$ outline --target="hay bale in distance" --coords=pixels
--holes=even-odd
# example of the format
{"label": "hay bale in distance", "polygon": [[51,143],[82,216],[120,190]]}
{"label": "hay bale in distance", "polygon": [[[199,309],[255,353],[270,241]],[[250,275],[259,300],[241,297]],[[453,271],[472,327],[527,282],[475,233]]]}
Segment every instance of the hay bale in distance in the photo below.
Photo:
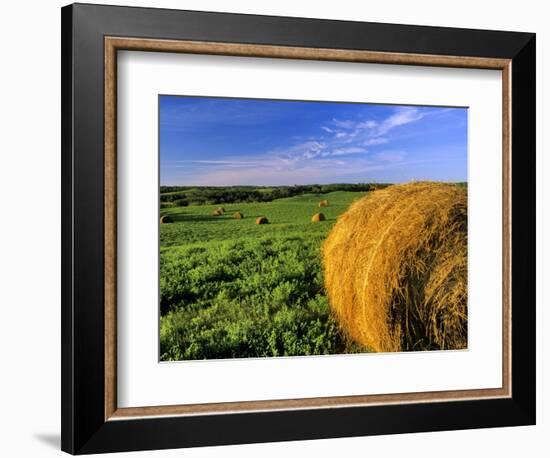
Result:
{"label": "hay bale in distance", "polygon": [[220,211],[220,209],[216,209],[212,212],[212,216],[219,216],[223,215],[223,212]]}
{"label": "hay bale in distance", "polygon": [[255,222],[257,225],[268,224],[269,222],[267,218],[263,216],[259,217],[258,217]]}
{"label": "hay bale in distance", "polygon": [[236,219],[243,219],[244,217],[243,213],[238,211],[234,213],[233,218]]}
{"label": "hay bale in distance", "polygon": [[160,217],[160,224],[164,224],[171,223],[173,222],[173,218],[171,216],[167,215],[164,215]]}
{"label": "hay bale in distance", "polygon": [[219,214],[224,214],[225,212],[225,211],[224,207],[219,207],[215,210],[221,213]]}
{"label": "hay bale in distance", "polygon": [[380,189],[356,202],[339,218],[323,245],[323,258],[326,288],[331,306],[343,329],[350,338],[364,346],[378,352],[443,349],[462,349],[467,347],[467,189],[450,184],[427,182],[416,182]]}
{"label": "hay bale in distance", "polygon": [[326,200],[321,200],[318,205],[320,207],[325,207],[329,206],[329,204],[328,200],[324,199]]}
{"label": "hay bale in distance", "polygon": [[317,213],[313,215],[311,219],[312,222],[318,222],[325,221],[326,219],[325,215],[322,213]]}

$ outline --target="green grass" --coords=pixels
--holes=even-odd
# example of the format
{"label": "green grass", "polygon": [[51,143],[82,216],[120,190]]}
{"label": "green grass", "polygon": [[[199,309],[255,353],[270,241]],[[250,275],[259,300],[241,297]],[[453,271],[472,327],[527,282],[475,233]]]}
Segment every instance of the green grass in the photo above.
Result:
{"label": "green grass", "polygon": [[[364,196],[364,192],[339,191],[325,194],[307,194],[261,203],[222,204],[227,212],[222,216],[212,216],[212,211],[221,205],[192,206],[161,209],[161,215],[169,214],[175,222],[161,225],[160,237],[161,345],[161,360],[176,360],[246,357],[313,355],[357,352],[363,350],[346,341],[331,314],[323,288],[320,247],[337,217],[347,209],[351,202]],[[311,216],[321,210],[327,218],[325,222],[311,223]],[[270,220],[268,225],[255,225],[257,216],[265,216]],[[318,208],[318,201],[328,199],[329,207]],[[243,212],[245,219],[232,219],[235,211]]]}

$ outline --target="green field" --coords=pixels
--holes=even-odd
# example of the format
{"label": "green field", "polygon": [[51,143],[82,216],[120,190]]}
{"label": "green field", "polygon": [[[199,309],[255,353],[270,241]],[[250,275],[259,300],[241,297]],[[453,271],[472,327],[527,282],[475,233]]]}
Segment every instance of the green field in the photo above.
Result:
{"label": "green field", "polygon": [[[161,360],[172,360],[334,354],[365,351],[345,339],[333,318],[324,292],[320,251],[321,245],[336,219],[355,200],[365,196],[366,192],[337,191],[320,194],[306,194],[264,202],[240,203],[163,208],[160,215],[170,215],[174,222],[160,225],[160,297],[161,315],[160,332]],[[311,216],[321,210],[328,219],[318,223],[311,222]],[[265,216],[270,220],[268,225],[255,225],[255,218]],[[221,206],[226,210],[223,216],[212,216],[212,211]],[[329,207],[319,208],[318,202],[324,199],[329,199]],[[244,214],[244,220],[233,219],[233,213],[239,211]]]}

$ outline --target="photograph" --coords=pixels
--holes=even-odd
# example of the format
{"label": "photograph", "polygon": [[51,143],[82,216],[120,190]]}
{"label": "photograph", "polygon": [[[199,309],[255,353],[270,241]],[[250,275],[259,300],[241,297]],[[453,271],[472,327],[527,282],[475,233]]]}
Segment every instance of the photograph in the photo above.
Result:
{"label": "photograph", "polygon": [[468,349],[468,214],[467,195],[468,169],[468,108],[326,101],[281,100],[173,95],[158,95],[160,189],[159,193],[160,261],[159,313],[160,361],[305,356],[416,351]]}

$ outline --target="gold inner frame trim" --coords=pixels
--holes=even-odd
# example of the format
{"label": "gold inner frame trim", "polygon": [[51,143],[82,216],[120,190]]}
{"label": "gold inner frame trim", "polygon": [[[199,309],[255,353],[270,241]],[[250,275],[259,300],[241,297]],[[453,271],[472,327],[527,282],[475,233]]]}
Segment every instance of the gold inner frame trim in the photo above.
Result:
{"label": "gold inner frame trim", "polygon": [[[410,403],[470,400],[511,397],[511,342],[511,93],[511,60],[490,58],[412,54],[351,50],[189,41],[111,37],[105,37],[104,88],[104,166],[105,264],[104,268],[105,308],[105,353],[104,408],[106,421],[135,419],[149,417],[219,414],[282,410],[293,410]],[[486,69],[501,70],[502,77],[502,176],[503,278],[502,303],[503,308],[502,351],[503,384],[501,388],[371,395],[363,395],[218,403],[117,408],[117,315],[116,311],[117,231],[117,50],[253,57],[407,65]]]}

